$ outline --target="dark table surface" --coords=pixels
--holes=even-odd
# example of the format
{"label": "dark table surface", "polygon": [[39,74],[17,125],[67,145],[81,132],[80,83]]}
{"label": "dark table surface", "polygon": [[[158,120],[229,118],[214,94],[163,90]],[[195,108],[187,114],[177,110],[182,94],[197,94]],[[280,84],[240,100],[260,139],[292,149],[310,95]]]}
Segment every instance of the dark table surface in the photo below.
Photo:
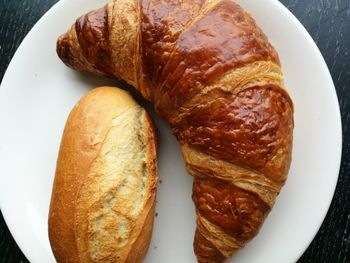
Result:
{"label": "dark table surface", "polygon": [[[312,36],[324,56],[334,81],[338,95],[341,112],[343,128],[343,152],[341,168],[337,186],[333,201],[323,224],[314,240],[298,262],[350,262],[350,131],[350,9],[350,0],[281,0],[303,24]],[[57,2],[57,0],[0,0],[0,81],[1,81],[8,65],[18,46],[32,27],[49,8]],[[0,262],[28,262],[16,244],[9,231],[0,212]]]}

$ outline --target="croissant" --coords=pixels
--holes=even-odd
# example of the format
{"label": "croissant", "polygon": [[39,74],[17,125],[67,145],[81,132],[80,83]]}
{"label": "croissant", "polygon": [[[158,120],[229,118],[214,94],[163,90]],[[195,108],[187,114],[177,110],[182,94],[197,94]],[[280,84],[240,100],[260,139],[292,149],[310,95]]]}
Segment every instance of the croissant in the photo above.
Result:
{"label": "croissant", "polygon": [[196,220],[197,226],[194,239],[194,250],[199,263],[222,262],[241,248],[257,234],[286,180],[291,161],[293,130],[293,103],[284,86],[279,56],[253,18],[242,7],[230,0],[114,0],[102,8],[91,12],[77,19],[69,31],[57,40],[57,52],[62,61],[71,68],[124,80],[135,87],[145,98],[153,103],[157,113],[168,121],[181,146],[187,170],[194,177],[192,198],[196,207]]}

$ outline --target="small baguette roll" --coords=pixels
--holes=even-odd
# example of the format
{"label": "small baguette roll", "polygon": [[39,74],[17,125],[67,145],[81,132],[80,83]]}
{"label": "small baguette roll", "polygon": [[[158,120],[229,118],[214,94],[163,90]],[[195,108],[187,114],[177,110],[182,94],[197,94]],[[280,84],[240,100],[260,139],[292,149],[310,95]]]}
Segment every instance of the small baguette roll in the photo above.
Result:
{"label": "small baguette roll", "polygon": [[157,161],[154,130],[149,116],[145,110],[137,104],[127,92],[116,88],[108,87],[101,87],[92,90],[79,101],[70,114],[65,127],[58,158],[49,214],[49,237],[53,253],[58,262],[124,262],[131,263],[142,262],[148,248],[152,233],[157,179]]}

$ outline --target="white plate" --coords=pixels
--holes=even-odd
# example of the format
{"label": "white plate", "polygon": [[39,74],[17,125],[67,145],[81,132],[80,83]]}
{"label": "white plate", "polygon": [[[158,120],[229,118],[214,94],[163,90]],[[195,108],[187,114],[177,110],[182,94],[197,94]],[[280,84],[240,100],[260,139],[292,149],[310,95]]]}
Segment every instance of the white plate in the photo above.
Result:
{"label": "white plate", "polygon": [[[107,1],[83,0],[61,0],[38,22],[25,39],[13,58],[4,78],[0,90],[0,137],[2,141],[0,145],[0,203],[2,212],[11,232],[19,246],[31,262],[54,262],[47,235],[47,216],[56,160],[62,131],[68,114],[77,99],[95,85],[109,84],[110,80],[83,75],[74,72],[63,65],[56,55],[55,46],[57,36],[65,31],[76,18],[85,12],[103,5]],[[299,258],[312,240],[324,219],[332,198],[338,177],[341,155],[341,123],[338,103],[333,83],[326,65],[314,42],[299,22],[282,4],[274,0],[260,0],[250,1],[238,0],[242,5],[251,12],[280,54],[286,78],[286,84],[295,103],[295,126],[293,160],[288,181],[259,235],[243,250],[235,257],[235,262],[293,262]],[[159,177],[163,182],[159,185],[157,209],[159,215],[156,219],[152,242],[145,263],[195,262],[192,245],[195,226],[194,209],[191,198],[192,178],[186,174],[178,146],[167,125],[161,120],[155,117],[160,139]]]}

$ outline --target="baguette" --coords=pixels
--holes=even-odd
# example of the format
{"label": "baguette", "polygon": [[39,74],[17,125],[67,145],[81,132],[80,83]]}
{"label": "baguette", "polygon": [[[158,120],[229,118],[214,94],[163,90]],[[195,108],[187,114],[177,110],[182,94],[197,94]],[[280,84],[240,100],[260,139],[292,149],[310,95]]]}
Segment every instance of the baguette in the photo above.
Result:
{"label": "baguette", "polygon": [[151,237],[154,217],[157,176],[157,163],[154,130],[149,116],[145,110],[136,103],[128,93],[119,89],[108,87],[100,87],[92,90],[79,101],[70,114],[64,130],[58,158],[49,214],[49,237],[53,253],[58,262],[128,262],[133,263],[142,261],[147,251]]}

